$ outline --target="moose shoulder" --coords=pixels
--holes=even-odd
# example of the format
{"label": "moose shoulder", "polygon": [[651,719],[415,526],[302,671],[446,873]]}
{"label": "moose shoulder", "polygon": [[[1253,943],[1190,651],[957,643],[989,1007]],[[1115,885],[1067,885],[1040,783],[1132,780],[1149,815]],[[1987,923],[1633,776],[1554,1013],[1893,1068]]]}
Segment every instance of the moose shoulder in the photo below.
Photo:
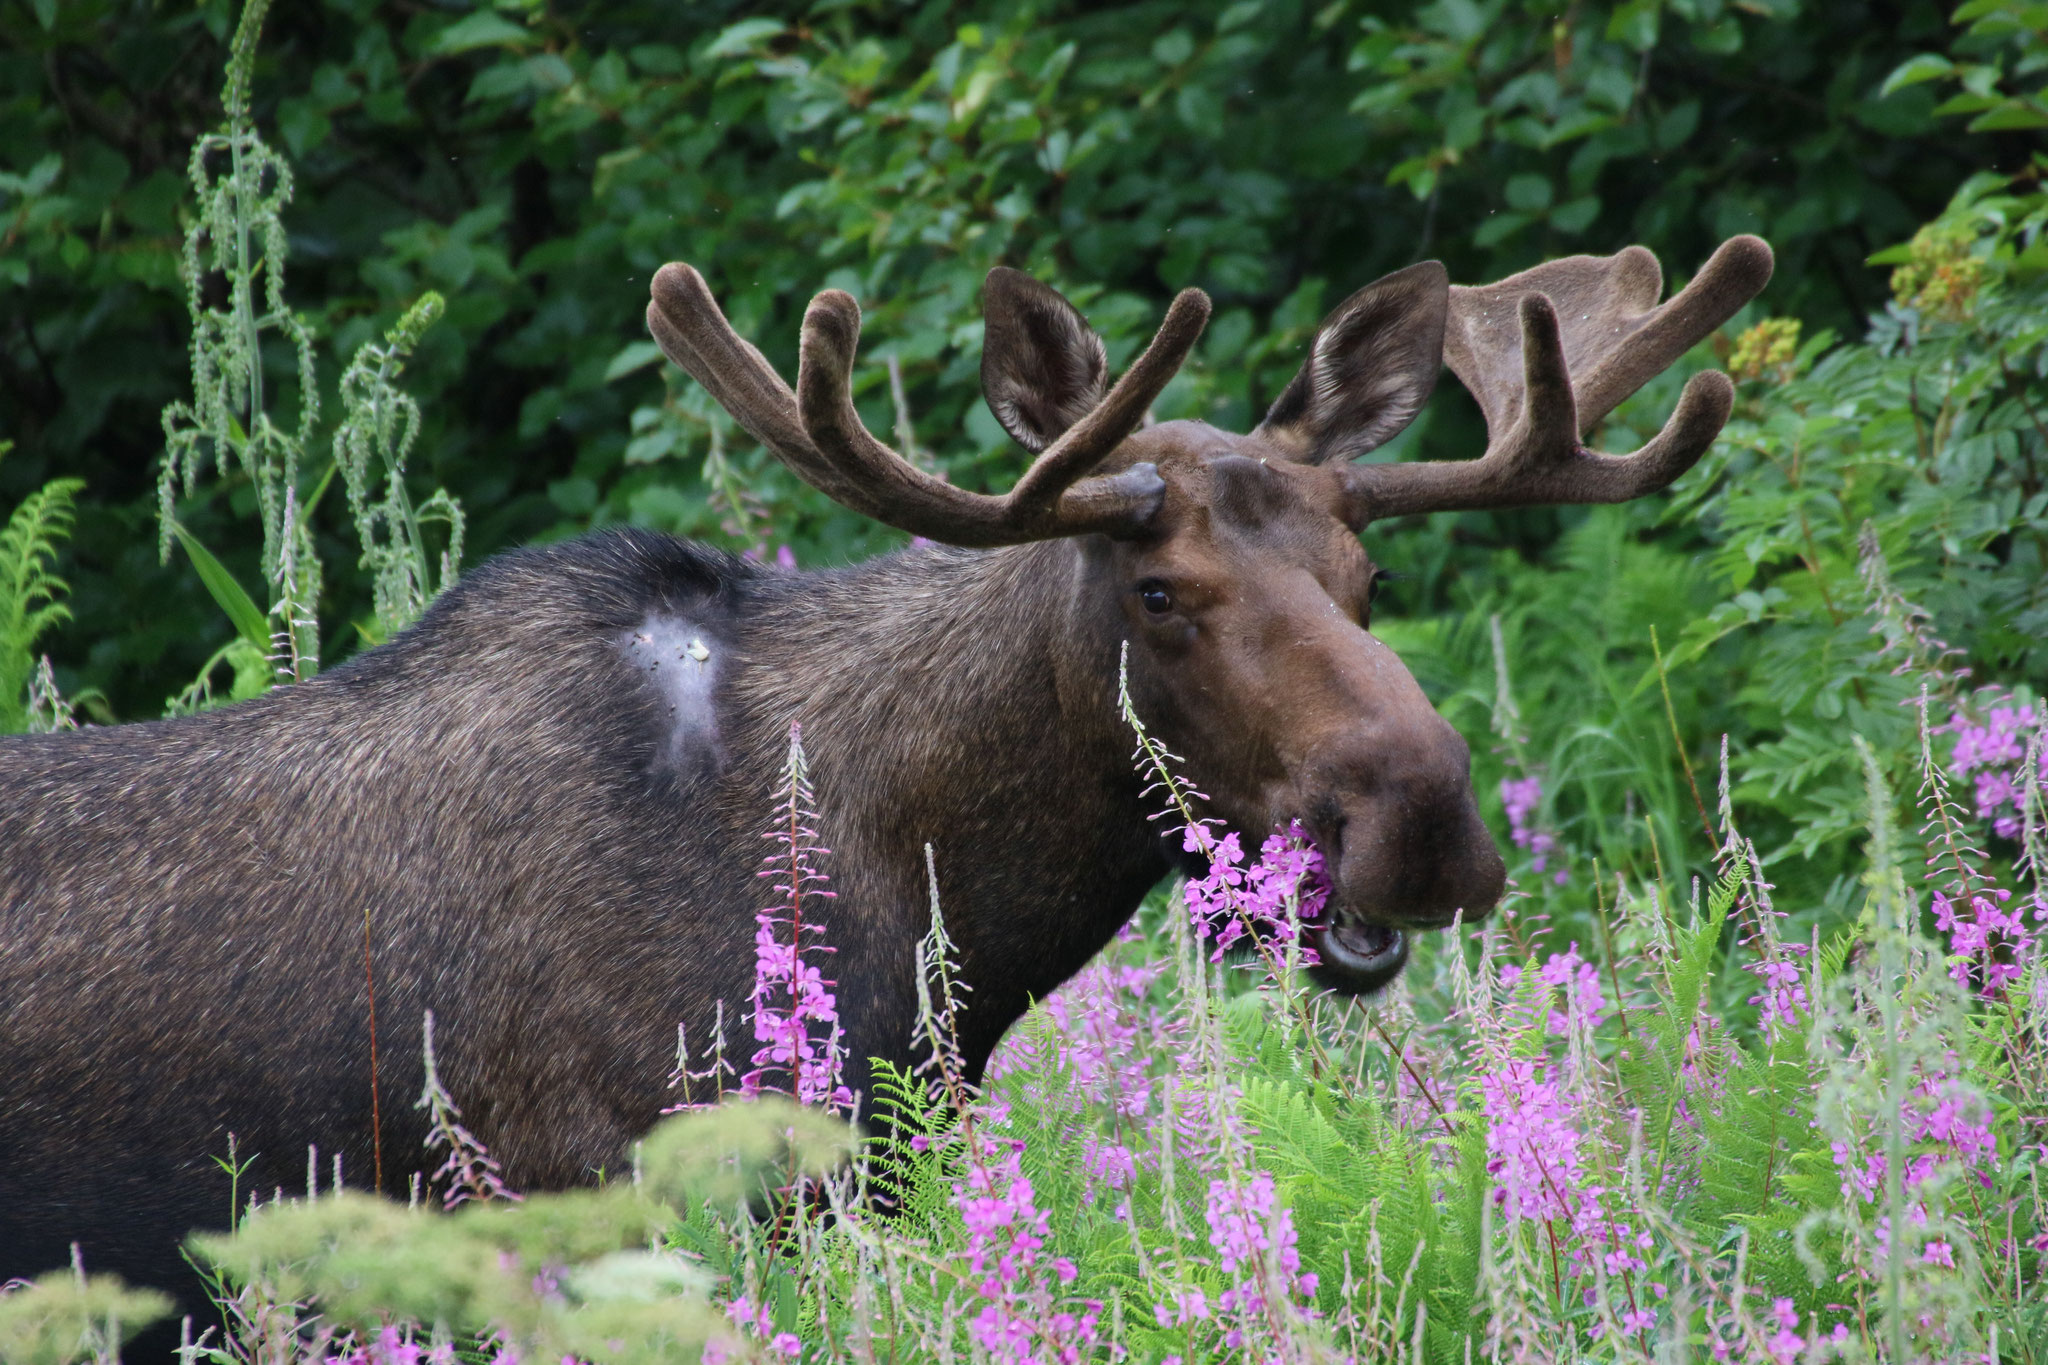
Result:
{"label": "moose shoulder", "polygon": [[[694,270],[669,265],[656,278],[648,322],[664,349],[795,472],[847,506],[937,542],[832,573],[784,574],[668,538],[620,531],[498,558],[475,571],[401,638],[305,684],[197,718],[0,742],[0,1085],[0,1278],[61,1265],[77,1240],[92,1267],[189,1290],[175,1249],[186,1230],[225,1219],[227,1133],[252,1163],[243,1188],[297,1187],[312,1143],[367,1181],[374,1155],[364,960],[375,970],[386,1186],[418,1169],[419,1019],[436,1011],[442,1076],[515,1185],[562,1186],[619,1159],[666,1102],[677,1023],[706,1040],[722,1003],[731,1052],[744,1055],[763,829],[792,720],[801,720],[837,894],[828,931],[849,1057],[908,1061],[916,1002],[913,946],[929,922],[922,846],[933,844],[941,895],[973,994],[961,1050],[977,1069],[1011,1021],[1099,949],[1179,854],[1153,823],[1113,706],[1122,652],[1136,705],[1230,825],[1250,835],[1298,818],[1323,851],[1335,890],[1315,937],[1326,985],[1370,990],[1400,971],[1410,932],[1487,912],[1504,871],[1473,803],[1466,748],[1368,626],[1375,570],[1356,532],[1374,517],[1449,507],[1622,500],[1662,488],[1700,456],[1727,416],[1726,378],[1695,376],[1665,431],[1633,457],[1586,451],[1584,432],[1762,289],[1771,267],[1762,242],[1734,239],[1669,303],[1648,252],[1559,260],[1483,289],[1452,288],[1433,262],[1390,275],[1339,305],[1261,427],[1239,436],[1187,421],[1137,427],[1201,331],[1207,299],[1184,293],[1132,370],[1110,386],[1101,342],[1058,294],[1010,270],[989,277],[983,388],[1000,421],[1037,459],[1008,494],[975,495],[920,473],[863,429],[847,394],[860,317],[845,294],[820,294],[806,318],[795,390],[730,329]],[[1435,464],[1350,464],[1412,420],[1446,362],[1478,397],[1491,435],[1484,458]]]}

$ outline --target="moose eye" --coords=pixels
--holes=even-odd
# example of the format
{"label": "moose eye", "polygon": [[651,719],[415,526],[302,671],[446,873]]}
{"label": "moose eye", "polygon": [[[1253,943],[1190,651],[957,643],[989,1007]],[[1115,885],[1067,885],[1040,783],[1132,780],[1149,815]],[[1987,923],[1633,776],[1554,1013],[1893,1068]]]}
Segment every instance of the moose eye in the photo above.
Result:
{"label": "moose eye", "polygon": [[1372,607],[1376,603],[1384,584],[1402,579],[1406,575],[1380,568],[1375,568],[1368,582],[1366,594],[1367,608]]}
{"label": "moose eye", "polygon": [[1367,584],[1361,624],[1368,624],[1384,584],[1402,579],[1404,575],[1375,566]]}
{"label": "moose eye", "polygon": [[1173,607],[1172,595],[1165,583],[1155,579],[1146,579],[1137,584],[1137,592],[1146,611],[1154,616],[1163,615],[1171,611]]}

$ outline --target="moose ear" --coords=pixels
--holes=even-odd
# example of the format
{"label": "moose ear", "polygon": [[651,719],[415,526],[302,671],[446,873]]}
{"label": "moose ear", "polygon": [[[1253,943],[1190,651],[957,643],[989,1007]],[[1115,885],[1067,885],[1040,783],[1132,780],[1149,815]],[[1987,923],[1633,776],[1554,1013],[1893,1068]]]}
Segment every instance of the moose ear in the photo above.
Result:
{"label": "moose ear", "polygon": [[1306,362],[1272,406],[1256,433],[1286,448],[1295,460],[1311,464],[1354,459],[1391,439],[1413,420],[1432,392],[1442,362],[1449,284],[1443,264],[1428,260],[1393,273],[1355,292],[1328,315],[1318,330]]}
{"label": "moose ear", "polygon": [[1096,406],[1106,389],[1107,357],[1102,339],[1090,329],[1083,315],[1057,291],[1018,271],[999,266],[988,274],[984,289],[985,336],[981,373],[985,399],[997,420],[1018,443],[1034,453],[1043,450]]}

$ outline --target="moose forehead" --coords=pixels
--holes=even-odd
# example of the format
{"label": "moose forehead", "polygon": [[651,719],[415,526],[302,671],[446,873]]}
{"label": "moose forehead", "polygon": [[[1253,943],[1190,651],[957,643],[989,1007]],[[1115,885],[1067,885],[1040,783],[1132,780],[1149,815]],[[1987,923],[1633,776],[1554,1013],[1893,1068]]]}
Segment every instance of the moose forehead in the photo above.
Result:
{"label": "moose forehead", "polygon": [[1222,547],[1277,554],[1292,560],[1326,561],[1331,569],[1363,567],[1364,553],[1346,519],[1347,500],[1340,475],[1328,468],[1295,462],[1263,438],[1226,432],[1195,420],[1165,422],[1133,434],[1116,453],[1115,464],[1152,463],[1167,488],[1158,520],[1162,545],[1193,538]]}

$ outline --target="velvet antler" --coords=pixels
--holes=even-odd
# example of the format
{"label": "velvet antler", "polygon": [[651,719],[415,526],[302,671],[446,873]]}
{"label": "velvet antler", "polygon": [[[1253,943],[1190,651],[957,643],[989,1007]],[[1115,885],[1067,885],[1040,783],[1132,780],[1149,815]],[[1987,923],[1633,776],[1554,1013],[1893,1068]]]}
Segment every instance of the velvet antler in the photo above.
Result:
{"label": "velvet antler", "polygon": [[1185,290],[1175,299],[1151,344],[1104,398],[1047,447],[1008,493],[997,496],[967,492],[921,471],[865,430],[851,401],[850,377],[860,329],[859,307],[847,293],[829,289],[814,298],[804,318],[797,389],[794,394],[757,350],[735,334],[697,272],[688,265],[673,262],[656,273],[646,320],[665,353],[706,387],[743,427],[802,478],[849,508],[910,533],[959,546],[988,547],[1087,533],[1139,534],[1159,508],[1165,488],[1154,466],[1139,463],[1110,476],[1086,476],[1137,424],[1198,339],[1210,312],[1209,298],[1198,290]]}
{"label": "velvet antler", "polygon": [[1660,434],[1632,455],[1611,456],[1583,447],[1583,433],[1757,295],[1772,276],[1770,247],[1751,235],[1724,242],[1684,291],[1658,306],[1663,277],[1653,254],[1638,245],[1608,257],[1577,256],[1552,261],[1484,287],[1452,287],[1443,359],[1477,399],[1488,425],[1488,450],[1479,460],[1355,465],[1345,472],[1350,488],[1375,519],[1415,512],[1545,504],[1622,502],[1664,488],[1691,467],[1711,444],[1730,412],[1734,387],[1725,375],[1710,370],[1693,376]]}

